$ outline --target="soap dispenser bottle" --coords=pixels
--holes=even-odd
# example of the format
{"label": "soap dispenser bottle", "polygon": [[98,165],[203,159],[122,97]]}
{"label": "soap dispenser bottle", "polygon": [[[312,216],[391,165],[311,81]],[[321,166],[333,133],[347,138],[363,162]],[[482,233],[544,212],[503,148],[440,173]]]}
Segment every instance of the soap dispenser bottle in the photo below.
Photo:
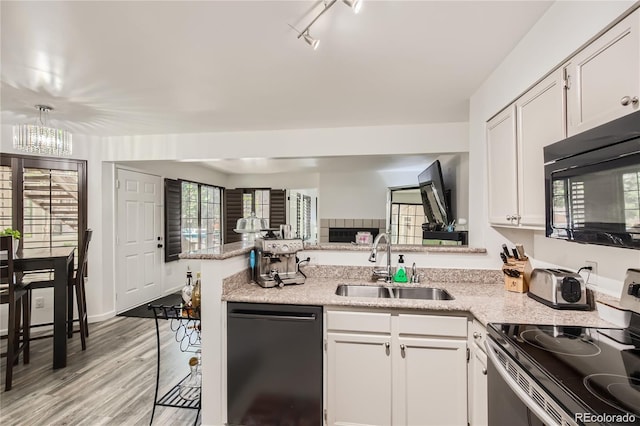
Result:
{"label": "soap dispenser bottle", "polygon": [[396,271],[393,277],[394,282],[403,283],[409,282],[408,281],[405,265],[404,262],[404,255],[400,254],[399,256],[398,265],[396,269]]}

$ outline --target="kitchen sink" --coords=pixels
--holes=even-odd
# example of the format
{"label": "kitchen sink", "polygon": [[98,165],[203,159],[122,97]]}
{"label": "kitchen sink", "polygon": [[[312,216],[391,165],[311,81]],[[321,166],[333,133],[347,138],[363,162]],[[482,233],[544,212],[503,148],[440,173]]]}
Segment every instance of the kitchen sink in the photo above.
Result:
{"label": "kitchen sink", "polygon": [[352,285],[339,285],[336,291],[336,295],[342,296],[357,297],[366,297],[385,298],[389,298],[393,297],[391,293],[391,289],[383,286],[374,286]]}
{"label": "kitchen sink", "polygon": [[452,300],[455,298],[444,289],[428,287],[402,287],[380,286],[350,285],[342,284],[337,287],[335,294],[340,296],[355,297],[393,298],[402,299],[442,300]]}

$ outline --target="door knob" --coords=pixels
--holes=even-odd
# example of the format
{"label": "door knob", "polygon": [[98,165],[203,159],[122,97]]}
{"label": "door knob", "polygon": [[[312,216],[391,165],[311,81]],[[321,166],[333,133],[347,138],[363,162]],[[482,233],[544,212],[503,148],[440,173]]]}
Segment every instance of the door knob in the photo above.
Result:
{"label": "door knob", "polygon": [[629,96],[623,96],[625,97],[621,98],[621,105],[626,106],[630,104],[634,104],[634,105],[638,104],[639,100],[638,96],[631,97]]}

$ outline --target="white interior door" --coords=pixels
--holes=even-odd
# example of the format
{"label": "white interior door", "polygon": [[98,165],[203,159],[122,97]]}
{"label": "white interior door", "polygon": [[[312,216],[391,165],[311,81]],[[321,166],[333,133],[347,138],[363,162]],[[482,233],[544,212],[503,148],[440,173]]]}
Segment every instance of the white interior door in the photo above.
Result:
{"label": "white interior door", "polygon": [[121,312],[152,300],[162,295],[162,290],[160,272],[160,260],[161,250],[158,246],[158,238],[160,234],[160,210],[162,181],[160,177],[123,169],[117,169],[117,190],[116,259],[116,311]]}

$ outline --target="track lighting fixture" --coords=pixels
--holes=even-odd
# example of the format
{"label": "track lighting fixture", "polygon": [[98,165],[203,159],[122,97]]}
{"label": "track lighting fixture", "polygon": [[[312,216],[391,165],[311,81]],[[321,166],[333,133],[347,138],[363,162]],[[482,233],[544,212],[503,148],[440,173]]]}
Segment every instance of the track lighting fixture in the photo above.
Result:
{"label": "track lighting fixture", "polygon": [[[298,32],[297,39],[303,38],[307,44],[309,44],[315,51],[319,45],[319,40],[315,39],[310,36],[309,31],[310,27],[328,10],[339,0],[326,0],[324,3],[324,7],[312,21],[301,31],[296,30],[293,26],[289,25],[293,29]],[[360,11],[362,4],[362,0],[342,0],[343,3],[348,6],[351,7],[356,14]]]}
{"label": "track lighting fixture", "polygon": [[309,30],[307,30],[303,35],[304,40],[315,50],[318,48],[320,40],[315,39],[309,35]]}
{"label": "track lighting fixture", "polygon": [[360,10],[362,5],[362,0],[342,0],[346,5],[352,8],[354,13],[356,14],[359,13]]}

